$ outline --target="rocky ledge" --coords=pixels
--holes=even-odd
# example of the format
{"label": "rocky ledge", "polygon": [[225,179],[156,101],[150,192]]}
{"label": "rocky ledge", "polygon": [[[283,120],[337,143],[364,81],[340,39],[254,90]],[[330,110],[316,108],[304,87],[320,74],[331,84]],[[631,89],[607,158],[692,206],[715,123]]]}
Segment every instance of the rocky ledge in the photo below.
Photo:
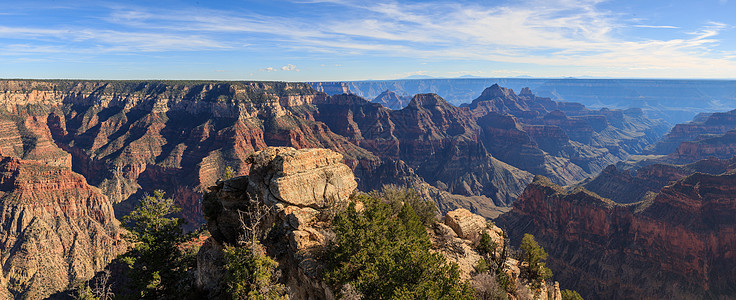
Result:
{"label": "rocky ledge", "polygon": [[288,147],[270,147],[256,153],[248,159],[251,164],[250,175],[238,177],[219,182],[202,201],[208,228],[212,235],[200,251],[198,258],[198,284],[205,290],[215,291],[223,274],[220,250],[226,245],[237,245],[244,233],[242,215],[253,211],[254,206],[264,205],[260,208],[265,214],[263,224],[274,224],[283,238],[273,243],[266,243],[267,252],[276,258],[280,265],[285,267],[283,273],[290,288],[290,296],[299,299],[320,299],[332,296],[332,292],[318,277],[319,266],[316,262],[316,258],[327,242],[330,232],[326,221],[330,220],[337,207],[347,204],[350,196],[357,186],[351,169],[342,162],[342,155],[327,149],[296,149]]}

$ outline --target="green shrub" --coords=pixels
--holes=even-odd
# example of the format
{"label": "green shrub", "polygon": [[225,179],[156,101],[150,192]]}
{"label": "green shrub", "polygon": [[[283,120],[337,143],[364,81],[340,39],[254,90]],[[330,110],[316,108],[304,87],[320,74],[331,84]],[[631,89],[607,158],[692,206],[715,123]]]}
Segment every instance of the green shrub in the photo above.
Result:
{"label": "green shrub", "polygon": [[495,256],[495,252],[497,245],[491,238],[489,234],[485,231],[483,231],[477,247],[476,248],[477,251],[482,255],[484,255]]}
{"label": "green shrub", "polygon": [[551,270],[545,266],[545,260],[547,259],[548,255],[544,249],[536,242],[533,235],[529,234],[525,234],[520,247],[522,251],[522,260],[527,263],[525,267],[522,268],[522,273],[521,275],[538,287],[543,281],[552,276]]}
{"label": "green shrub", "polygon": [[261,299],[265,300],[280,299],[288,299],[285,286],[276,282],[277,278],[275,271],[278,263],[266,255],[260,255],[255,253],[250,249],[246,247],[239,247],[227,246],[224,250],[224,255],[226,263],[225,268],[227,272],[225,276],[226,291],[231,295],[233,300],[246,299]]}
{"label": "green shrub", "polygon": [[193,281],[192,270],[196,269],[196,261],[195,254],[182,251],[179,246],[197,233],[185,234],[183,230],[184,220],[180,218],[168,217],[179,210],[171,198],[164,198],[163,191],[157,191],[152,195],[147,195],[135,209],[129,215],[122,217],[122,225],[130,232],[125,236],[134,246],[130,251],[120,256],[121,261],[129,266],[127,277],[129,278],[129,288],[136,294],[132,295],[123,295],[123,298],[142,299],[175,299],[188,292]]}
{"label": "green shrub", "polygon": [[394,212],[398,212],[402,208],[402,203],[410,205],[422,223],[426,226],[434,224],[437,220],[437,214],[438,210],[435,203],[424,200],[415,190],[394,185],[383,185],[381,192],[372,192],[370,196],[377,199],[380,199],[392,207]]}
{"label": "green shrub", "polygon": [[564,290],[561,292],[562,298],[562,300],[583,300],[583,298],[577,291],[569,290]]}
{"label": "green shrub", "polygon": [[472,299],[474,294],[472,288],[460,280],[457,266],[446,262],[443,255],[429,252],[431,243],[422,220],[415,212],[412,205],[398,205],[400,210],[396,213],[397,204],[396,199],[377,199],[366,196],[357,196],[365,205],[364,212],[358,213],[353,203],[343,212],[337,215],[333,221],[333,229],[335,233],[334,243],[328,247],[325,257],[326,267],[323,276],[326,281],[336,287],[349,283],[359,291],[365,295],[365,299]]}

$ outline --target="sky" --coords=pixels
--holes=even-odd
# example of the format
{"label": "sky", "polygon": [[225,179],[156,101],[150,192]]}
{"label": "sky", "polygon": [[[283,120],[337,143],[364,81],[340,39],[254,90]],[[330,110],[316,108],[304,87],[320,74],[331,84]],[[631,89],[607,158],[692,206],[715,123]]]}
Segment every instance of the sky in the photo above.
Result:
{"label": "sky", "polygon": [[204,0],[108,1],[0,1],[0,78],[146,79],[267,80],[292,81],[332,81],[393,79],[420,76],[447,78],[466,76],[489,77],[519,77],[696,78],[736,79],[736,0],[666,1],[539,0],[481,1],[253,0],[231,1]]}

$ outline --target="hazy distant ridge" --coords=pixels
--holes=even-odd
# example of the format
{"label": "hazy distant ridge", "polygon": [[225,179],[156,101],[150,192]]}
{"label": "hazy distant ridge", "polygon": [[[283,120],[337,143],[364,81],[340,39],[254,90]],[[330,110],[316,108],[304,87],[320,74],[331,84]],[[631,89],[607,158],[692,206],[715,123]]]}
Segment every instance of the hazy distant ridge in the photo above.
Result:
{"label": "hazy distant ridge", "polygon": [[530,87],[539,97],[548,97],[560,101],[578,102],[592,108],[602,107],[619,108],[640,107],[651,117],[664,119],[672,124],[690,121],[698,112],[728,111],[736,108],[736,80],[668,80],[646,79],[545,79],[523,78],[457,78],[455,79],[428,79],[361,81],[312,83],[315,88],[329,93],[339,86],[365,98],[372,99],[387,90],[393,91],[400,95],[412,95],[420,93],[436,93],[454,105],[468,103],[487,87],[496,83],[511,88],[517,92],[524,87]]}

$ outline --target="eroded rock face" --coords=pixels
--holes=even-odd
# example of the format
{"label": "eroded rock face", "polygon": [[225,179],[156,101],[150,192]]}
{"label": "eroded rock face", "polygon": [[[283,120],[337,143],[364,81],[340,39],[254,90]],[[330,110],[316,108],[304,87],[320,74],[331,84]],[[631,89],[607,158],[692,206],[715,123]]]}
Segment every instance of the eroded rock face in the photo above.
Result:
{"label": "eroded rock face", "polygon": [[315,261],[317,253],[326,245],[331,232],[324,221],[329,220],[336,207],[346,204],[357,185],[351,170],[342,162],[342,155],[327,149],[297,149],[286,147],[270,147],[253,155],[249,160],[251,164],[250,175],[238,177],[219,183],[205,198],[203,204],[208,227],[212,235],[206,248],[200,252],[198,263],[201,268],[198,281],[201,288],[210,289],[217,286],[217,276],[212,276],[217,267],[212,261],[217,257],[213,254],[225,244],[236,245],[243,237],[242,214],[251,210],[255,201],[269,208],[262,224],[275,224],[281,238],[275,241],[267,239],[264,243],[268,251],[285,269],[286,282],[290,287],[291,296],[300,299],[322,299],[333,294],[317,276],[320,266]]}
{"label": "eroded rock face", "polygon": [[3,271],[0,280],[4,294],[20,299],[42,299],[55,292],[65,290],[72,284],[89,279],[128,247],[121,237],[111,202],[96,188],[89,186],[83,177],[67,169],[37,162],[3,157],[0,163],[0,208],[2,212],[0,219],[0,259],[3,263]]}
{"label": "eroded rock face", "polygon": [[[242,214],[249,212],[254,203],[266,204],[270,208],[263,220],[273,236],[263,239],[267,254],[279,262],[283,280],[290,289],[290,297],[297,299],[334,299],[334,292],[318,277],[323,266],[319,256],[334,235],[329,223],[335,212],[352,200],[348,197],[357,184],[350,172],[342,172],[346,167],[341,161],[341,155],[326,149],[297,149],[286,147],[270,147],[253,155],[249,160],[252,165],[249,175],[234,178],[220,182],[206,195],[203,204],[212,237],[205,242],[198,255],[197,283],[200,288],[210,292],[210,297],[214,297],[221,286],[220,281],[224,273],[222,250],[225,245],[237,245],[247,231],[241,222]],[[433,246],[431,250],[442,254],[450,262],[458,265],[461,278],[472,283],[477,280],[475,267],[482,257],[475,248],[482,233],[487,233],[495,244],[500,255],[507,244],[501,229],[490,223],[483,217],[464,209],[457,209],[448,213],[443,223],[437,223],[428,232]],[[317,190],[328,191],[320,195],[312,193],[296,194],[287,202],[272,191],[290,189],[287,185],[295,182],[307,186],[303,188],[309,191]],[[519,280],[521,263],[513,258],[504,262],[504,269],[512,280],[510,284],[528,287],[528,283]],[[544,284],[538,294],[539,299],[560,299],[559,286]],[[325,178],[325,180],[278,180],[283,177]],[[335,193],[330,193],[329,182],[333,182]],[[362,203],[355,203],[357,211],[361,211]]]}
{"label": "eroded rock face", "polygon": [[[681,156],[689,154],[694,154],[691,148],[694,146],[686,146],[682,149],[678,149],[683,142],[698,141],[716,135],[721,135],[731,130],[736,129],[736,109],[728,112],[708,114],[696,117],[692,122],[682,124],[678,124],[659,142],[648,149],[650,153],[666,155],[675,152]],[[690,162],[699,160],[703,158],[694,157]]]}
{"label": "eroded rock face", "polygon": [[[540,177],[527,187],[510,213],[496,220],[508,229],[513,240],[520,240],[522,233],[532,233],[550,255],[550,266],[563,286],[572,287],[586,297],[606,299],[637,299],[649,297],[679,299],[732,297],[736,294],[733,285],[736,267],[736,257],[732,254],[736,246],[736,224],[733,217],[736,213],[736,175],[729,171],[721,175],[696,173],[680,179],[645,197],[643,201],[627,205],[621,205],[580,188],[568,191]],[[691,168],[712,167],[713,161],[689,166]]]}
{"label": "eroded rock face", "polygon": [[268,148],[255,154],[253,158],[251,181],[264,191],[263,196],[267,203],[277,203],[282,202],[288,205],[294,205],[302,207],[324,208],[333,203],[338,203],[346,200],[357,186],[351,169],[341,162],[343,157],[341,154],[327,149],[308,149],[296,150],[292,148]]}

